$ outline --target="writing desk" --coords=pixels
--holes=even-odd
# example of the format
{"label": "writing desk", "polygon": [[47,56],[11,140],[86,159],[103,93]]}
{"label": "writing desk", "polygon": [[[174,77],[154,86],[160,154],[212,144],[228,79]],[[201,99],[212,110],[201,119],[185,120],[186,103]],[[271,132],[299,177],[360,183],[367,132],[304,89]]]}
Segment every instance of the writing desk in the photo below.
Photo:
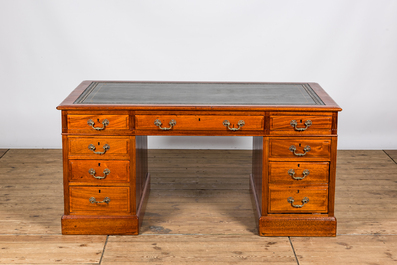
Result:
{"label": "writing desk", "polygon": [[210,82],[130,82],[108,81],[84,81],[57,107],[62,113],[63,168],[64,184],[64,214],[62,218],[62,234],[138,234],[150,188],[147,158],[147,135],[185,136],[253,136],[252,172],[250,176],[250,186],[255,203],[260,236],[336,236],[336,219],[334,215],[335,180],[337,145],[337,119],[340,108],[317,83],[232,83]]}

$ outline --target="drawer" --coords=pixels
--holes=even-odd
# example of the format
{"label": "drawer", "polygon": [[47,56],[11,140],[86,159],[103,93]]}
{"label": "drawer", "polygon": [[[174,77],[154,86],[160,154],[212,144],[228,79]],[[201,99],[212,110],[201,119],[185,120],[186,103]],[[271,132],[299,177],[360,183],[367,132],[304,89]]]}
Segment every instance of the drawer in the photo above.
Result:
{"label": "drawer", "polygon": [[129,115],[101,115],[94,114],[90,115],[67,115],[67,122],[68,130],[75,132],[89,132],[93,133],[106,132],[113,132],[117,130],[129,130]]}
{"label": "drawer", "polygon": [[271,138],[269,146],[269,158],[284,158],[300,160],[323,159],[330,160],[331,139],[302,138]]}
{"label": "drawer", "polygon": [[269,198],[270,196],[269,205],[269,213],[328,213],[328,188],[325,186],[306,187],[304,186],[277,186],[275,187],[270,187]]}
{"label": "drawer", "polygon": [[77,156],[78,157],[97,159],[122,158],[128,158],[129,151],[130,145],[130,141],[129,137],[69,137],[69,157]]}
{"label": "drawer", "polygon": [[91,183],[97,185],[101,184],[118,183],[122,182],[127,183],[129,182],[129,172],[130,165],[129,161],[122,161],[100,160],[70,160],[69,163],[70,172],[69,179],[70,182],[82,182]]}
{"label": "drawer", "polygon": [[299,183],[328,183],[329,175],[329,162],[269,162],[269,183],[292,183],[290,184]]}
{"label": "drawer", "polygon": [[222,116],[218,115],[135,115],[135,122],[136,130],[151,130],[160,131],[164,130],[183,131],[206,131],[210,130],[215,131],[259,131],[264,130],[264,116],[249,116],[227,115]]}
{"label": "drawer", "polygon": [[70,187],[70,212],[73,214],[97,214],[97,215],[114,213],[115,214],[126,214],[130,212],[130,196],[129,187]]}
{"label": "drawer", "polygon": [[294,114],[276,113],[274,114],[270,114],[270,134],[275,135],[305,135],[309,134],[314,135],[318,135],[331,134],[332,122],[332,115],[314,115]]}

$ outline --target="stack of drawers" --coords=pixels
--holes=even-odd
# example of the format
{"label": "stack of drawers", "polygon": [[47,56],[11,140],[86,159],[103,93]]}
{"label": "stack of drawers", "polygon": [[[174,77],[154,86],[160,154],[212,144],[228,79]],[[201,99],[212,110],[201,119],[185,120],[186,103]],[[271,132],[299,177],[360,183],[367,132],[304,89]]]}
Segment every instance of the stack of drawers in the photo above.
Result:
{"label": "stack of drawers", "polygon": [[[117,224],[123,226],[132,222],[136,222],[135,175],[135,136],[131,136],[130,116],[126,113],[109,114],[93,113],[69,112],[64,117],[64,155],[68,164],[64,165],[65,174],[64,185],[65,201],[65,215],[62,221],[63,232],[67,234],[106,234],[110,233],[117,234]],[[121,234],[136,234],[137,232],[125,228],[120,230]],[[114,224],[105,225],[110,222]]]}
{"label": "stack of drawers", "polygon": [[[261,235],[335,235],[336,220],[333,216],[334,184],[334,178],[330,180],[330,172],[334,177],[334,163],[333,156],[336,156],[336,137],[332,136],[332,125],[333,117],[331,113],[291,113],[275,112],[269,114],[269,136],[264,138],[264,150],[266,150],[264,160],[264,178],[263,215],[265,216]],[[324,225],[329,227],[325,234],[321,234],[324,229]]]}

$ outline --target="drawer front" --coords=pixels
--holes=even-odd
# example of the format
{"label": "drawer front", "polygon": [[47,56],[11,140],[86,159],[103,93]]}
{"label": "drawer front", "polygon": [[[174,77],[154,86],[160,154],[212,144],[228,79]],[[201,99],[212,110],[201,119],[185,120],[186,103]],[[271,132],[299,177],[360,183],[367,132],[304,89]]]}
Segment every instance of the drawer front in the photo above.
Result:
{"label": "drawer front", "polygon": [[288,183],[292,184],[299,183],[328,183],[329,175],[329,162],[269,162],[269,183]]}
{"label": "drawer front", "polygon": [[[171,128],[168,130],[181,131],[206,131],[210,130],[217,131],[259,131],[264,130],[264,116],[245,116],[227,115],[223,116],[213,115],[136,115],[135,124],[137,130],[149,130],[162,131],[162,128]],[[169,124],[172,120],[176,123],[173,125]]]}
{"label": "drawer front", "polygon": [[269,213],[328,213],[328,191],[327,187],[319,187],[289,186],[283,187],[277,186],[279,187],[270,188],[270,202]]}
{"label": "drawer front", "polygon": [[70,187],[70,212],[73,214],[95,214],[99,215],[104,214],[126,214],[130,212],[130,194],[129,187]]}
{"label": "drawer front", "polygon": [[93,160],[69,160],[70,170],[69,182],[82,182],[91,183],[96,185],[112,183],[129,182],[129,172],[130,165],[129,161],[122,161],[100,160],[101,161]]}
{"label": "drawer front", "polygon": [[277,138],[270,140],[270,149],[269,158],[286,158],[300,160],[320,159],[324,159],[329,160],[330,156],[331,140],[327,139],[323,140],[316,139],[284,138],[286,139]]}
{"label": "drawer front", "polygon": [[318,135],[331,134],[332,120],[332,115],[320,116],[311,116],[299,114],[289,115],[280,115],[270,114],[270,133],[273,135],[305,135],[309,134],[314,135]]}
{"label": "drawer front", "polygon": [[69,137],[69,156],[83,156],[88,158],[99,159],[106,159],[118,157],[128,157],[130,144],[130,139],[126,137]]}
{"label": "drawer front", "polygon": [[93,133],[108,132],[113,132],[116,130],[129,130],[129,115],[100,115],[95,114],[91,115],[67,115],[68,129],[77,132],[89,132]]}

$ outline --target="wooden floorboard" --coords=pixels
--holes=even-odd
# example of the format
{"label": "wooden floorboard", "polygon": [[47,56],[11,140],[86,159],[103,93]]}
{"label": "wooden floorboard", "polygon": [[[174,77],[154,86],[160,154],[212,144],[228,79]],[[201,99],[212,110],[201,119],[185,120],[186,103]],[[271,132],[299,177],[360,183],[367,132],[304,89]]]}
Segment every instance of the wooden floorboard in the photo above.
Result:
{"label": "wooden floorboard", "polygon": [[339,151],[338,155],[335,210],[335,215],[338,220],[338,235],[354,235],[367,234],[388,235],[397,235],[397,205],[393,203],[397,196],[397,165],[382,151]]}
{"label": "wooden floorboard", "polygon": [[344,235],[333,238],[291,238],[300,265],[336,264],[375,265],[392,265],[397,264],[397,235],[388,236],[386,235],[368,235],[348,236]]}
{"label": "wooden floorboard", "polygon": [[312,238],[294,237],[290,240],[285,237],[258,237],[249,192],[248,176],[251,171],[251,151],[225,150],[149,150],[149,165],[152,176],[151,191],[140,236],[62,236],[59,223],[63,212],[62,177],[62,150],[42,150],[0,149],[0,264],[140,264],[144,263],[159,264],[299,264],[397,264],[397,207],[395,203],[397,196],[397,150],[383,150],[338,151],[335,212],[338,222],[337,238]]}
{"label": "wooden floorboard", "polygon": [[288,238],[261,238],[255,235],[161,235],[151,236],[143,235],[137,238],[118,236],[110,236],[105,254],[103,258],[103,264],[137,264],[145,262],[156,264],[233,264],[239,263],[254,264],[296,264],[295,257],[291,248]]}
{"label": "wooden floorboard", "polygon": [[45,235],[18,235],[14,234],[6,235],[0,235],[0,264],[98,264],[102,256],[103,247],[106,240],[106,236],[66,236],[50,234]]}

